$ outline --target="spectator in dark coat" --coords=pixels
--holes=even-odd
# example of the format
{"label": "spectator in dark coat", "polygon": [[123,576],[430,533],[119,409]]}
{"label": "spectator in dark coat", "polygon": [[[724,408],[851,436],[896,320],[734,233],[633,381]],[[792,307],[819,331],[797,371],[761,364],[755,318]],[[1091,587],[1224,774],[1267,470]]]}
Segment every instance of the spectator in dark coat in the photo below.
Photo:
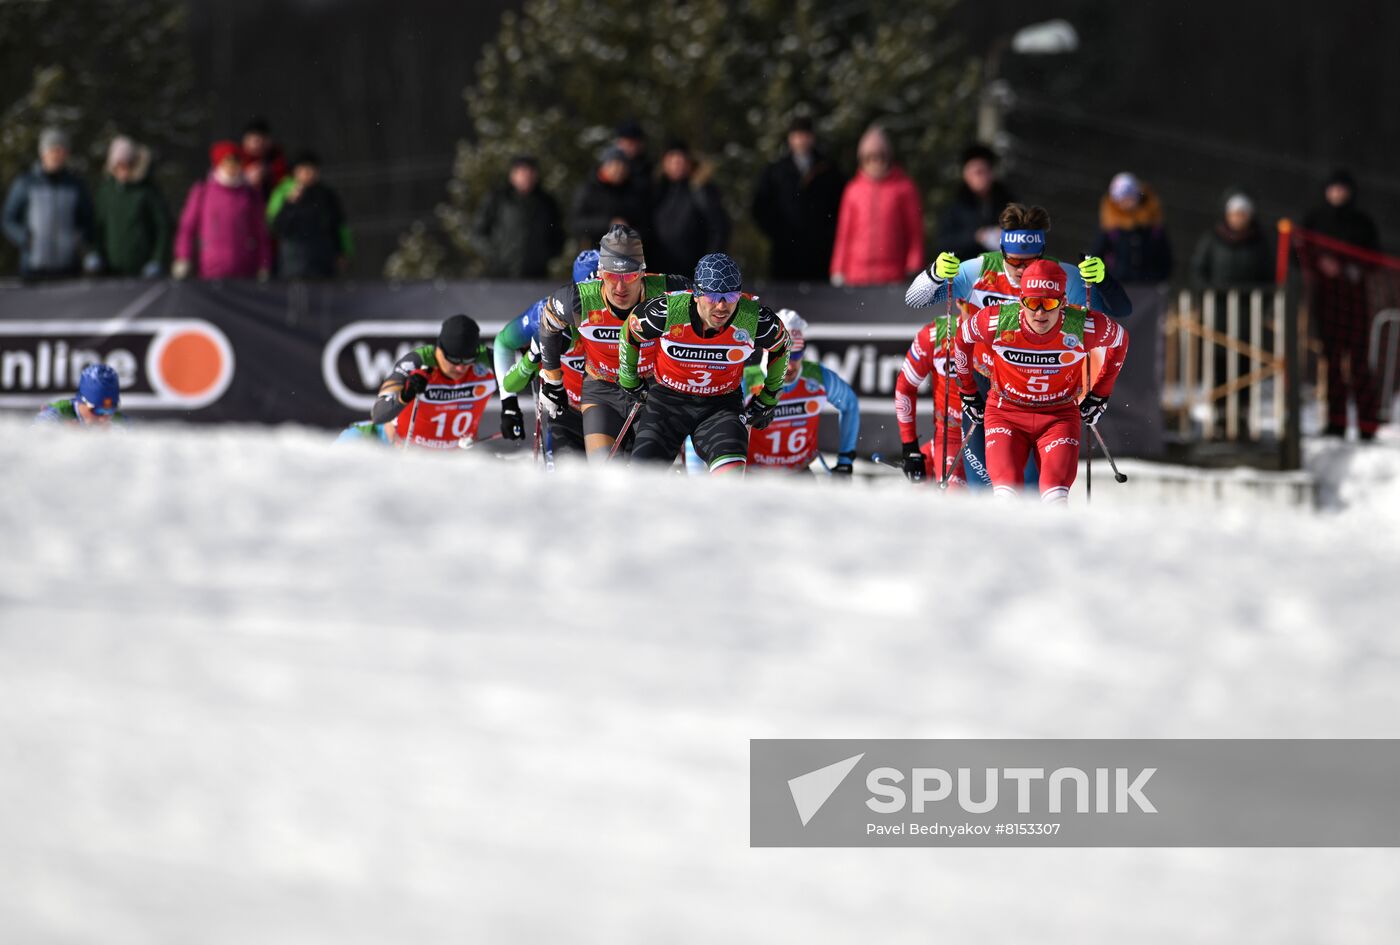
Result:
{"label": "spectator in dark coat", "polygon": [[564,236],[559,207],[554,198],[540,187],[538,166],[534,156],[520,155],[511,161],[507,183],[488,194],[477,211],[471,232],[472,244],[483,261],[485,275],[492,278],[536,279],[546,277],[549,262],[563,249]]}
{"label": "spectator in dark coat", "polygon": [[154,278],[168,271],[174,231],[170,210],[161,192],[149,178],[150,152],[127,137],[118,135],[110,144],[106,164],[106,173],[95,194],[95,214],[98,250],[103,259],[104,271],[117,276]]}
{"label": "spectator in dark coat", "polygon": [[258,192],[265,204],[271,195],[288,175],[288,166],[282,150],[273,140],[269,123],[264,117],[252,117],[244,127],[239,144],[240,160],[245,180]]}
{"label": "spectator in dark coat", "polygon": [[1000,214],[1009,203],[1015,202],[1015,198],[995,175],[997,157],[991,149],[976,143],[964,151],[961,160],[961,182],[952,202],[940,220],[938,245],[962,259],[970,259],[989,251],[1000,251],[1001,229],[998,222]]}
{"label": "spectator in dark coat", "polygon": [[1124,172],[1115,176],[1100,204],[1100,230],[1090,254],[1103,259],[1109,272],[1121,283],[1162,283],[1169,278],[1173,264],[1171,248],[1164,226],[1162,206],[1155,193],[1132,174]]}
{"label": "spectator in dark coat", "polygon": [[338,194],[323,182],[320,171],[321,162],[315,153],[307,151],[298,155],[292,165],[292,174],[279,185],[269,201],[267,213],[270,231],[277,241],[278,274],[284,279],[331,279],[344,269],[352,250],[349,231]]}
{"label": "spectator in dark coat", "polygon": [[836,233],[837,219],[847,178],[818,149],[811,119],[799,118],[792,122],[787,135],[787,151],[765,168],[758,182],[752,204],[753,217],[770,242],[771,275],[777,280],[827,282]]}
{"label": "spectator in dark coat", "polygon": [[639,122],[630,118],[621,122],[615,130],[614,146],[619,149],[626,155],[629,166],[629,182],[631,187],[638,191],[641,199],[649,200],[654,168],[652,161],[647,152],[647,136]]}
{"label": "spectator in dark coat", "polygon": [[1253,203],[1246,194],[1235,192],[1226,200],[1223,219],[1199,240],[1192,257],[1191,278],[1196,286],[1206,288],[1225,288],[1260,285],[1271,282],[1274,276],[1274,261],[1270,242],[1255,218]]}
{"label": "spectator in dark coat", "polygon": [[93,271],[100,267],[100,258],[95,251],[96,235],[93,203],[87,187],[80,178],[68,169],[69,140],[65,132],[51,128],[40,133],[39,161],[27,172],[18,176],[9,190],[1,215],[5,235],[20,251],[20,274],[27,279],[59,278],[76,275],[83,268]]}
{"label": "spectator in dark coat", "polygon": [[638,230],[646,240],[651,234],[651,215],[647,193],[633,186],[628,158],[625,152],[612,146],[603,154],[593,179],[585,182],[575,192],[572,207],[572,231],[581,249],[595,248],[605,233],[615,224],[625,224]]}
{"label": "spectator in dark coat", "polygon": [[655,186],[653,203],[654,221],[653,238],[646,245],[648,267],[656,272],[686,274],[693,272],[699,259],[706,254],[725,251],[730,231],[730,222],[717,187],[708,180],[708,168],[697,169],[687,145],[680,141],[670,142],[662,156],[662,176]]}
{"label": "spectator in dark coat", "polygon": [[1349,399],[1356,404],[1359,437],[1364,441],[1373,440],[1379,425],[1379,389],[1369,363],[1369,340],[1372,312],[1366,284],[1373,260],[1366,257],[1379,249],[1379,234],[1374,220],[1355,206],[1356,183],[1349,172],[1337,169],[1324,184],[1324,202],[1304,216],[1303,229],[1342,243],[1359,252],[1331,246],[1319,246],[1304,239],[1300,252],[1307,275],[1309,307],[1315,319],[1327,362],[1327,423],[1324,435],[1344,437],[1347,428]]}

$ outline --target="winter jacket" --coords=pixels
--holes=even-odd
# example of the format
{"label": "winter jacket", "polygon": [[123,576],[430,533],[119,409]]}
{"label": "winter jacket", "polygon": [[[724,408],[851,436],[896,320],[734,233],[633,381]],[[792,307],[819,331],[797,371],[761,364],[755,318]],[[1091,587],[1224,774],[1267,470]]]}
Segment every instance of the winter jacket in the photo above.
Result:
{"label": "winter jacket", "polygon": [[1353,245],[1364,249],[1379,250],[1379,236],[1376,224],[1370,216],[1356,208],[1353,199],[1338,208],[1326,203],[1308,212],[1303,221],[1303,228]]}
{"label": "winter jacket", "polygon": [[1191,277],[1193,284],[1199,287],[1218,288],[1260,285],[1274,280],[1274,261],[1269,242],[1257,222],[1252,221],[1244,231],[1233,231],[1222,221],[1198,240],[1191,262]]}
{"label": "winter jacket", "polygon": [[491,192],[477,211],[471,231],[471,243],[484,262],[484,275],[495,278],[528,279],[545,277],[549,263],[563,249],[564,233],[558,204],[552,196],[538,187],[524,195],[508,184]]}
{"label": "winter jacket", "polygon": [[622,219],[641,233],[645,243],[651,232],[651,214],[646,191],[636,187],[630,179],[617,186],[606,182],[595,175],[581,185],[575,193],[572,205],[572,233],[582,245],[595,248],[615,219]]}
{"label": "winter jacket", "polygon": [[175,255],[177,259],[194,261],[196,274],[205,279],[252,278],[262,271],[270,270],[272,259],[271,241],[264,219],[263,201],[258,192],[245,184],[230,186],[220,183],[212,173],[191,188],[182,212],[176,238]]}
{"label": "winter jacket", "polygon": [[924,266],[923,227],[920,197],[911,179],[898,167],[892,167],[885,177],[877,179],[860,172],[848,184],[842,198],[830,271],[832,276],[844,276],[844,284],[856,286],[901,282]]}
{"label": "winter jacket", "polygon": [[979,198],[964,183],[959,185],[958,193],[940,221],[937,244],[938,250],[952,253],[962,260],[971,259],[985,252],[999,250],[999,246],[985,246],[978,243],[976,236],[977,230],[990,227],[1000,231],[999,217],[1007,204],[1014,202],[1015,198],[1000,181],[994,181],[986,199]]}
{"label": "winter jacket", "polygon": [[305,188],[296,202],[289,199],[296,186],[294,178],[286,178],[275,190],[267,211],[272,234],[277,239],[278,275],[291,279],[332,278],[338,274],[338,259],[349,254],[349,237],[340,200],[335,191],[318,181]]}
{"label": "winter jacket", "polygon": [[98,250],[103,259],[105,271],[113,275],[134,276],[164,272],[169,268],[174,227],[169,208],[158,187],[146,177],[148,152],[140,148],[138,162],[129,181],[122,184],[109,174],[104,176],[95,195],[95,213]]}
{"label": "winter jacket", "polygon": [[84,244],[92,248],[96,242],[93,206],[87,187],[79,177],[64,167],[52,175],[45,172],[37,161],[30,170],[16,178],[7,195],[2,215],[4,235],[20,250],[20,270],[22,275],[31,276],[76,274],[81,267]]}
{"label": "winter jacket", "polygon": [[774,279],[794,281],[826,281],[836,235],[837,218],[846,181],[844,175],[819,152],[814,152],[812,163],[804,173],[789,153],[769,164],[758,181],[752,204],[753,217],[771,243],[771,273]]}
{"label": "winter jacket", "polygon": [[654,220],[652,238],[646,245],[648,267],[657,272],[690,275],[701,257],[709,253],[723,251],[727,246],[730,229],[730,222],[717,187],[711,182],[700,182],[694,178],[678,182],[663,178],[655,187],[653,203]]}
{"label": "winter jacket", "polygon": [[1126,211],[1106,194],[1100,202],[1100,229],[1090,255],[1102,257],[1109,272],[1122,283],[1160,283],[1170,278],[1173,262],[1171,247],[1164,227],[1160,201],[1150,189],[1145,187],[1138,205]]}

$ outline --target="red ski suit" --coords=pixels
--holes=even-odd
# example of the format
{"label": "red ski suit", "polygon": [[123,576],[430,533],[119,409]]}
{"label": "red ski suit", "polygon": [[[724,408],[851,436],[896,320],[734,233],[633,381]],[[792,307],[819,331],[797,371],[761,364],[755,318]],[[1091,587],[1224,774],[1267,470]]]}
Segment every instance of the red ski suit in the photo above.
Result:
{"label": "red ski suit", "polygon": [[1066,305],[1056,323],[1045,334],[1038,334],[1023,324],[1019,302],[988,306],[963,322],[954,349],[960,390],[968,395],[976,392],[971,363],[974,347],[980,343],[990,347],[992,354],[992,386],[984,420],[987,466],[996,494],[1003,495],[1017,491],[1029,451],[1036,448],[1040,466],[1040,492],[1044,501],[1064,501],[1077,475],[1081,420],[1077,405],[1087,376],[1089,348],[1105,348],[1103,366],[1091,389],[1094,394],[1108,398],[1126,357],[1129,334],[1118,324],[1101,313]]}
{"label": "red ski suit", "polygon": [[[945,465],[949,484],[963,485],[966,481],[962,464],[962,406],[956,392],[945,378],[945,366],[951,374],[952,335],[956,333],[957,316],[941,316],[920,329],[908,350],[895,386],[895,409],[902,442],[908,443],[917,439],[916,421],[918,390],[928,376],[933,375],[930,394],[933,405],[934,431],[932,438],[923,446],[926,474],[930,480],[941,481]],[[946,461],[942,456],[946,426],[947,456]]]}

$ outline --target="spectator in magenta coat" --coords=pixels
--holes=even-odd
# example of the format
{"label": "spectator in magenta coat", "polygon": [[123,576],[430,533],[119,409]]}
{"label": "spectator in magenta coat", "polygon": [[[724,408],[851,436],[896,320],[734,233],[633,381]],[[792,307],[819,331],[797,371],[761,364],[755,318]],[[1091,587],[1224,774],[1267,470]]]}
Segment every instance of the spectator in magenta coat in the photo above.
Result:
{"label": "spectator in magenta coat", "polygon": [[842,198],[830,271],[832,284],[853,286],[903,282],[923,267],[923,227],[921,201],[914,183],[893,161],[892,147],[884,131],[873,125],[861,138],[857,153],[859,168],[856,175],[847,185]]}
{"label": "spectator in magenta coat", "polygon": [[193,273],[202,279],[266,278],[272,261],[272,247],[264,216],[262,196],[244,180],[238,146],[229,140],[213,144],[210,153],[212,170],[208,177],[192,186],[184,206],[177,233],[172,273],[179,279]]}

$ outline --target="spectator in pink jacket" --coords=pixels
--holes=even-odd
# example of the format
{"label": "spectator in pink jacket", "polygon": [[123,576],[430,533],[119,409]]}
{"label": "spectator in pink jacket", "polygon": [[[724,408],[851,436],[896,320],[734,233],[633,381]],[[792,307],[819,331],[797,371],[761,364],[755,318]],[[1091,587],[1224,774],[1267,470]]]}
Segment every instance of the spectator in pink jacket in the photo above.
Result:
{"label": "spectator in pink jacket", "polygon": [[264,216],[265,212],[261,194],[244,180],[237,144],[230,141],[219,141],[210,148],[212,173],[191,188],[182,212],[175,243],[175,261],[171,271],[176,278],[184,278],[192,272],[202,279],[266,278],[272,261],[272,247]]}
{"label": "spectator in pink jacket", "polygon": [[923,268],[923,227],[921,201],[914,183],[893,161],[892,147],[884,131],[877,125],[870,127],[861,138],[858,147],[858,172],[845,188],[839,211],[836,239],[830,268],[832,284],[857,286],[903,282]]}

